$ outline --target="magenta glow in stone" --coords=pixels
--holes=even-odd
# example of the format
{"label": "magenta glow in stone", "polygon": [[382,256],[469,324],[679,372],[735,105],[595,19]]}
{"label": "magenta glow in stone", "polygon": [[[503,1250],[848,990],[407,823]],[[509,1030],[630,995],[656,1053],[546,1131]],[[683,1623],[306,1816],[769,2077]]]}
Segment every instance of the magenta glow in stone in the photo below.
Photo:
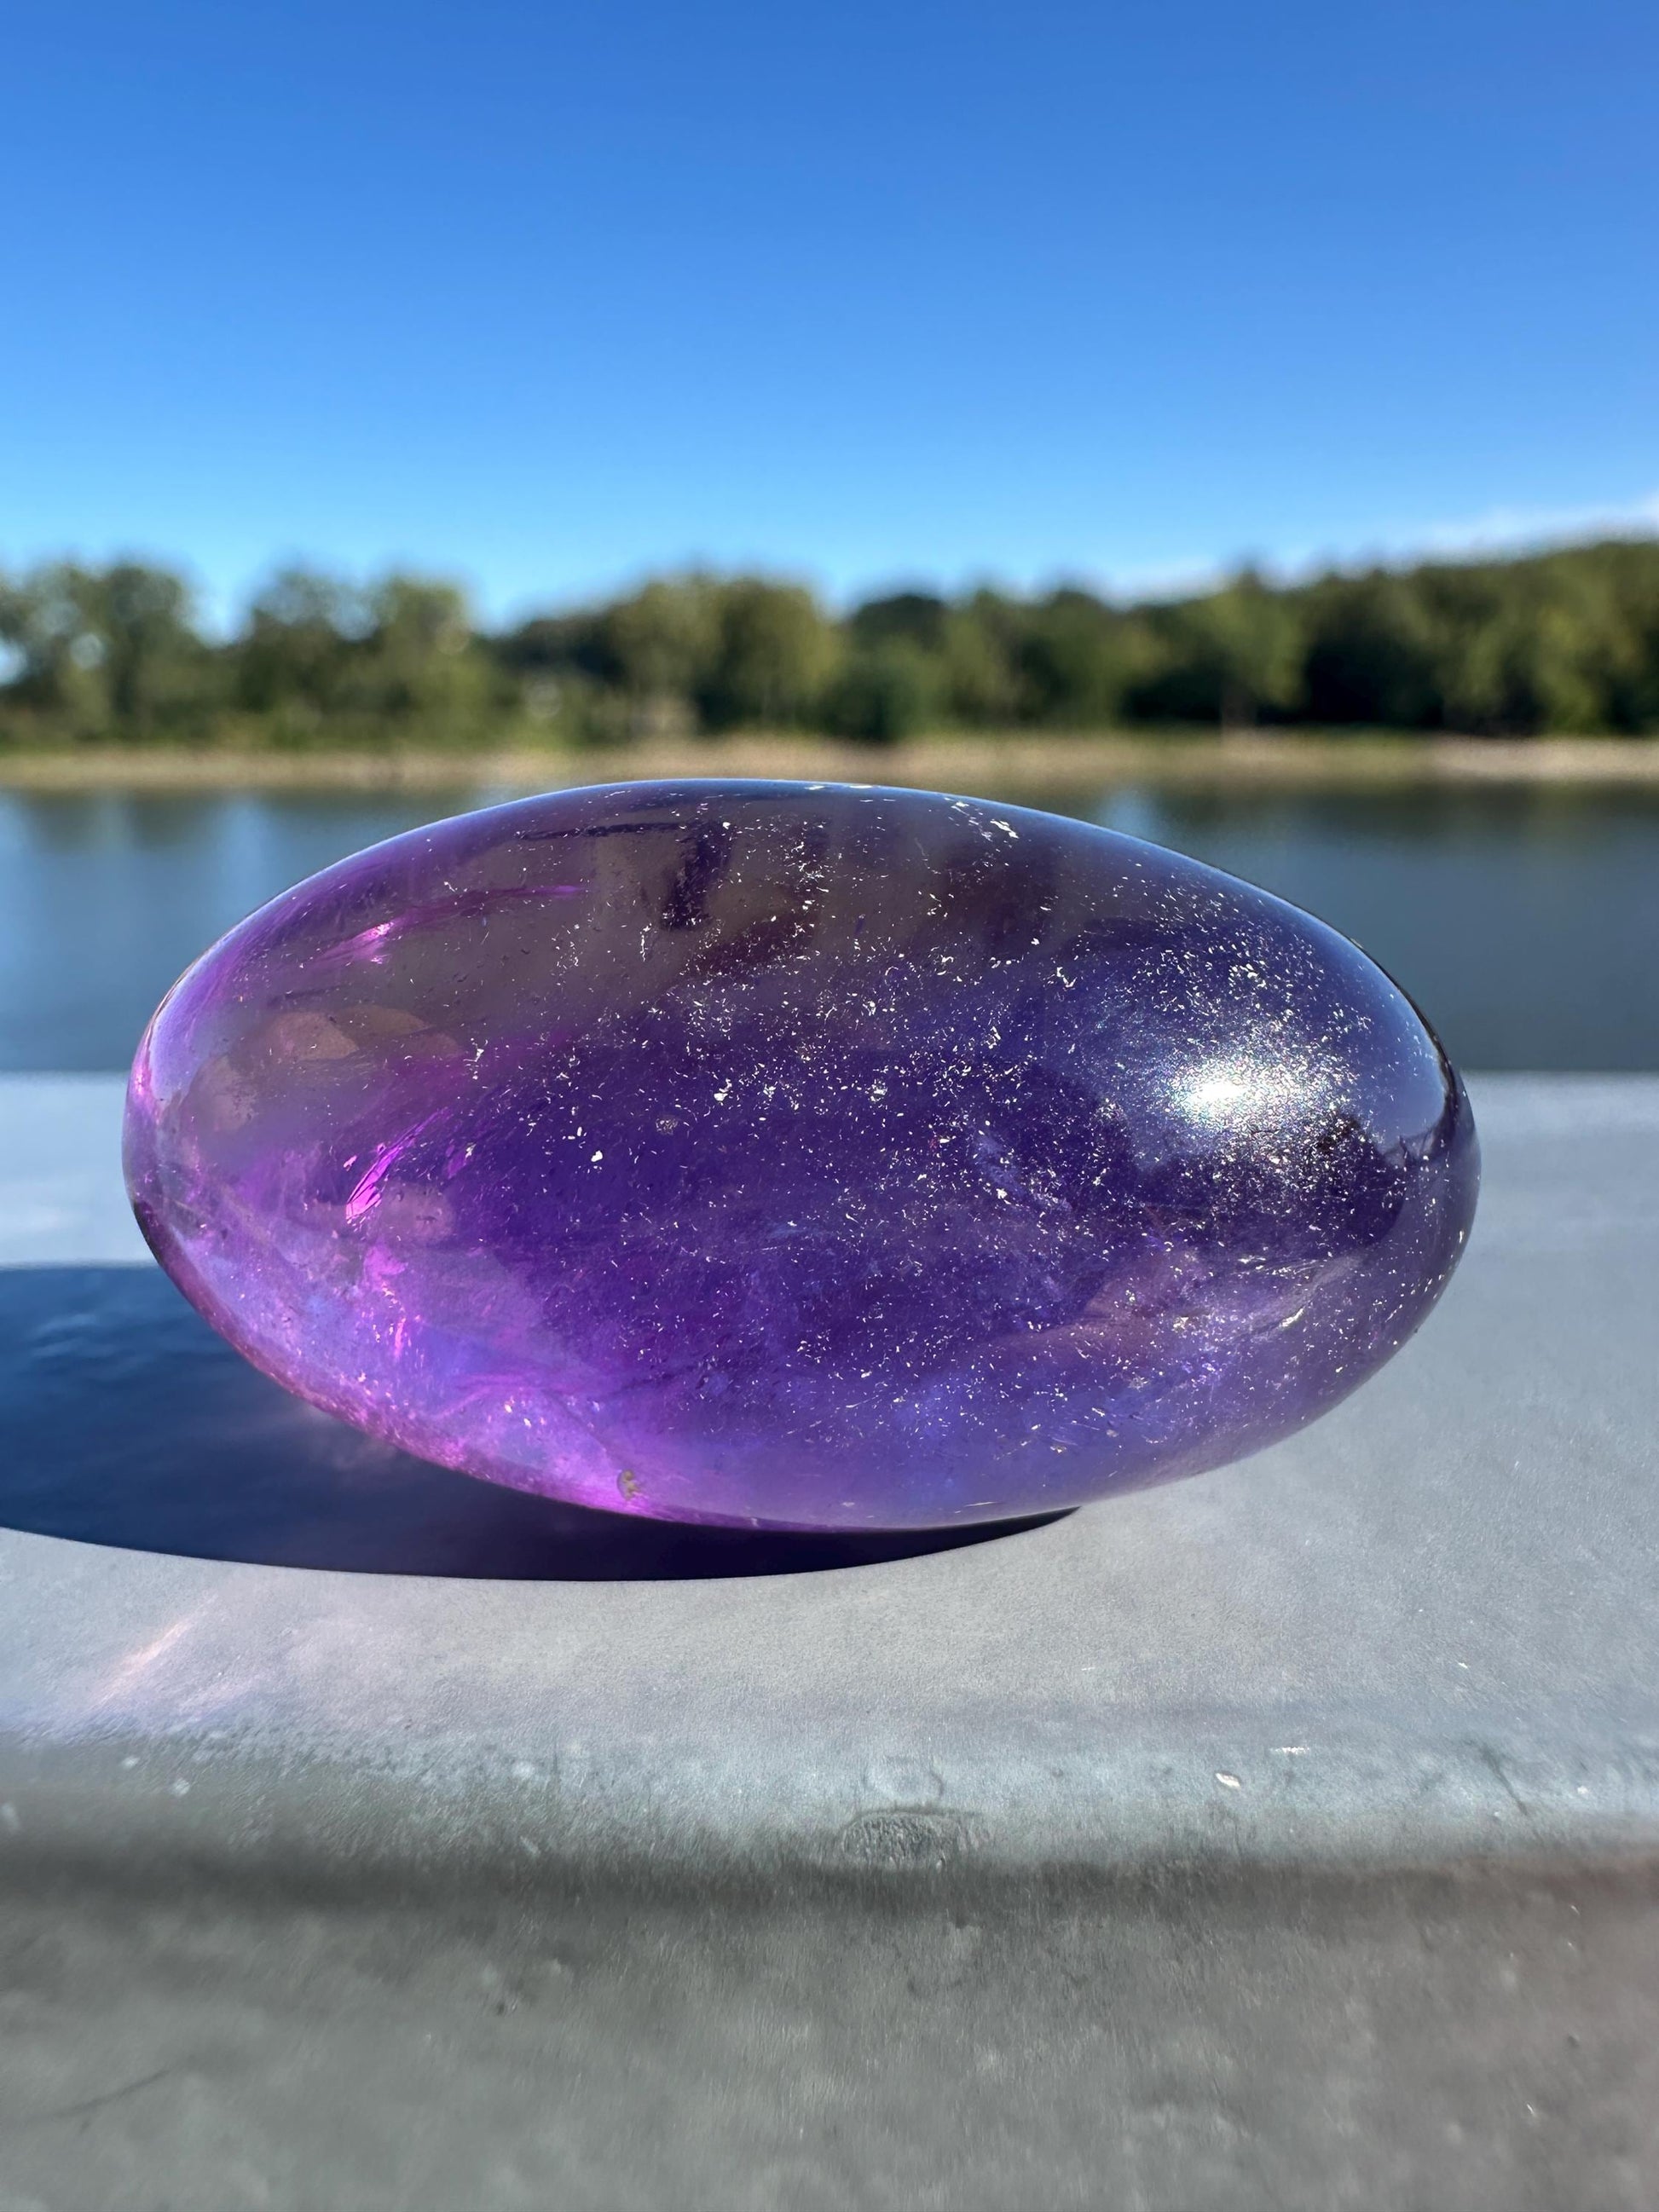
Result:
{"label": "magenta glow in stone", "polygon": [[185,1295],[256,1364],[307,1400],[428,1458],[519,1488],[639,1515],[817,1528],[927,1526],[1024,1515],[1215,1465],[1285,1435],[1344,1396],[1384,1361],[1433,1305],[1467,1239],[1479,1165],[1468,1099],[1436,1041],[1402,994],[1346,939],[1273,897],[1164,849],[1068,819],[935,794],[821,785],[692,781],[568,791],[437,823],[343,860],[257,912],[188,970],[155,1015],[134,1064],[127,1121],[128,1184],[145,1235]]}

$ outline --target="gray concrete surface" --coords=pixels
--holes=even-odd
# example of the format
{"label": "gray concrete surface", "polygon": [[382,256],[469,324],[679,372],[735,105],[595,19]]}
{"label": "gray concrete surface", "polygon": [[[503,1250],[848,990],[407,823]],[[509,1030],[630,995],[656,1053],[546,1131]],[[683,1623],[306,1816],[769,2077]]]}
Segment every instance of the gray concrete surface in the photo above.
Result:
{"label": "gray concrete surface", "polygon": [[[1325,1422],[1251,1462],[975,1548],[826,1573],[690,1583],[482,1583],[252,1567],[0,1534],[0,2208],[803,2206],[1391,2207],[1424,2212],[1589,2212],[1659,2203],[1659,1698],[1654,1482],[1659,1192],[1659,1080],[1559,1078],[1474,1085],[1488,1172],[1474,1244],[1441,1310],[1389,1370]],[[28,1079],[0,1087],[0,1264],[138,1261],[109,1155],[116,1087]]]}

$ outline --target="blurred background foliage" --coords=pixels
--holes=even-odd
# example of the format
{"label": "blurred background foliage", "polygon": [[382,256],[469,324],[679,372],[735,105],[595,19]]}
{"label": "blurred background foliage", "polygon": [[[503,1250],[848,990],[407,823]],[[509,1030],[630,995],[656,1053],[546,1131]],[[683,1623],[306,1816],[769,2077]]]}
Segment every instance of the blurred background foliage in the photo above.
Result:
{"label": "blurred background foliage", "polygon": [[1297,727],[1510,735],[1659,732],[1659,540],[1616,539],[1510,558],[1338,573],[1280,586],[1248,571],[1193,598],[1125,605],[1073,586],[1026,597],[981,587],[951,600],[915,589],[873,599],[838,617],[794,581],[694,573],[658,579],[609,602],[485,630],[453,583],[396,574],[366,587],[297,568],[274,575],[228,638],[206,635],[182,576],[144,562],[49,563],[0,582],[0,742],[15,748],[104,742],[257,748],[469,747],[537,740],[575,744],[713,735],[740,729],[815,731],[879,745],[936,730]]}

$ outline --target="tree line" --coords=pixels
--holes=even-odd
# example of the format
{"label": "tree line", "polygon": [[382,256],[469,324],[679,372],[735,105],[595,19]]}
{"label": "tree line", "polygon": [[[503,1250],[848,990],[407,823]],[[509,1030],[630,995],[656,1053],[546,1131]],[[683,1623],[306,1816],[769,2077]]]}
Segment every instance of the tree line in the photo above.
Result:
{"label": "tree line", "polygon": [[1275,584],[1249,570],[1192,597],[1127,604],[1073,586],[1025,596],[987,587],[948,598],[915,589],[871,599],[837,617],[799,583],[697,572],[659,578],[611,600],[490,630],[479,625],[454,584],[398,574],[363,586],[298,568],[282,572],[253,598],[230,637],[207,635],[183,577],[155,564],[52,562],[0,580],[0,743],[15,747],[110,742],[289,747],[470,746],[530,741],[608,744],[753,729],[813,731],[878,744],[935,730],[1360,728],[1496,735],[1659,732],[1659,539],[1613,539],[1501,560],[1423,562]]}

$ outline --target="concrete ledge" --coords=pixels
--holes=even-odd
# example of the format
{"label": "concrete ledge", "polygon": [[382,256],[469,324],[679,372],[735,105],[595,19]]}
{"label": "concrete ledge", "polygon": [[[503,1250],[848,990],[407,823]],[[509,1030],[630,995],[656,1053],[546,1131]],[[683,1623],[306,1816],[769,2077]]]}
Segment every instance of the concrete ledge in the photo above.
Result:
{"label": "concrete ledge", "polygon": [[[1659,1080],[1506,1079],[1477,1087],[1488,1182],[1474,1248],[1437,1316],[1385,1374],[1322,1425],[1249,1463],[973,1547],[837,1571],[685,1582],[488,1582],[301,1571],[106,1548],[7,1532],[0,1540],[0,1854],[79,1821],[124,1858],[147,1832],[234,1861],[249,1844],[239,1804],[257,1796],[268,1825],[393,1854],[683,1854],[696,1863],[878,1863],[967,1855],[992,1864],[1160,1863],[1199,1853],[1427,1864],[1473,1850],[1630,1850],[1659,1832],[1659,1614],[1654,1607],[1652,1316],[1659,1308]],[[0,1126],[15,1174],[47,1193],[61,1252],[125,1259],[133,1248],[109,1164],[114,1086],[25,1081],[0,1087]],[[11,1226],[8,1258],[38,1251],[46,1207]],[[236,1482],[234,1438],[218,1437],[225,1483]]]}
{"label": "concrete ledge", "polygon": [[[1474,1085],[1488,1173],[1474,1247],[1439,1313],[1388,1371],[1322,1424],[1249,1463],[1000,1540],[855,1568],[683,1580],[561,1580],[556,1547],[534,1581],[338,1572],[165,1555],[10,1531],[0,1537],[0,2207],[599,2205],[1084,2205],[1599,2212],[1658,2198],[1659,1607],[1656,1607],[1654,1316],[1659,1310],[1659,1079],[1498,1079]],[[118,1085],[39,1079],[0,1086],[7,1265],[137,1265],[112,1164]],[[234,1485],[237,1437],[207,1437]]]}

